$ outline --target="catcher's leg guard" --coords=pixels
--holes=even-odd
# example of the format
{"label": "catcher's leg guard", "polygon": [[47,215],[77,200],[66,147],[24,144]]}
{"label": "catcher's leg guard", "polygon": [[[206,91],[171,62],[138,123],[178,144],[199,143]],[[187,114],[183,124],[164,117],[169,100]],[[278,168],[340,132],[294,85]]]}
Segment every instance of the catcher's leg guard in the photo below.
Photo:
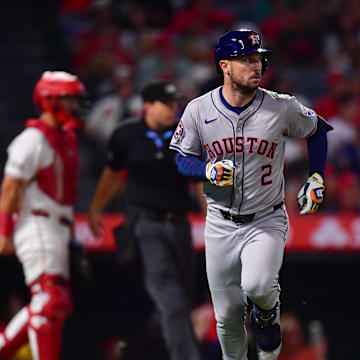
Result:
{"label": "catcher's leg guard", "polygon": [[6,327],[3,332],[0,333],[0,356],[2,360],[10,359],[16,352],[19,348],[27,342],[27,327],[29,320],[29,315],[28,308],[24,307],[16,314]]}
{"label": "catcher's leg guard", "polygon": [[251,323],[255,326],[257,333],[258,338],[257,341],[257,348],[258,356],[259,360],[277,360],[281,350],[281,340],[280,317],[280,305],[278,302],[273,309],[265,310],[261,308],[254,304],[251,313]]}
{"label": "catcher's leg guard", "polygon": [[62,332],[64,321],[49,319],[39,316],[38,315],[37,320],[35,316],[32,326],[29,327],[28,332],[29,340],[31,348],[32,353],[34,360],[55,360],[60,359],[62,338]]}
{"label": "catcher's leg guard", "polygon": [[69,286],[66,280],[58,276],[44,275],[37,281],[31,285],[32,298],[29,307],[30,319],[28,327],[28,334],[32,353],[34,360],[56,360],[60,359],[63,326],[66,318],[72,311],[72,302],[71,300]]}
{"label": "catcher's leg guard", "polygon": [[2,359],[9,359],[29,338],[32,353],[34,360],[56,360],[60,359],[62,332],[63,327],[66,317],[72,312],[72,304],[68,282],[61,277],[53,275],[43,275],[35,282],[30,287],[32,295],[30,304],[19,311],[0,335],[0,354]]}

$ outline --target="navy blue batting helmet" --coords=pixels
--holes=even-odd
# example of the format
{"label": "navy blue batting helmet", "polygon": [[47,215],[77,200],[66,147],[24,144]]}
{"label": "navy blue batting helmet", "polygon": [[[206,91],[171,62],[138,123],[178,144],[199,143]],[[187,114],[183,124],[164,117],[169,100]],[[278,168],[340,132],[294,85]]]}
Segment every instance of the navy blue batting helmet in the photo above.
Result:
{"label": "navy blue batting helmet", "polygon": [[225,59],[230,59],[238,56],[251,54],[256,52],[262,54],[262,74],[266,71],[271,50],[264,48],[260,35],[254,31],[246,29],[238,29],[240,30],[230,31],[222,35],[216,43],[214,55],[215,57],[216,66],[220,69],[219,65],[219,61]]}

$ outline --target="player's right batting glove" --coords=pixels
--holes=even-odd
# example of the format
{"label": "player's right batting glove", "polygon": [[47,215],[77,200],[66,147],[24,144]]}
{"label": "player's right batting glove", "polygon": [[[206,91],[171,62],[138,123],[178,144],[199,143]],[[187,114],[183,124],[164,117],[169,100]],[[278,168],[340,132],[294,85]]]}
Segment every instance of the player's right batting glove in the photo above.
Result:
{"label": "player's right batting glove", "polygon": [[206,167],[206,176],[209,181],[213,184],[220,186],[227,186],[232,184],[233,180],[233,175],[234,163],[230,160],[223,160],[213,163],[209,162]]}
{"label": "player's right batting glove", "polygon": [[322,176],[318,173],[314,173],[307,181],[305,185],[301,189],[298,194],[297,200],[301,215],[305,215],[312,214],[317,211],[317,210],[322,203],[324,198],[324,192],[325,188]]}

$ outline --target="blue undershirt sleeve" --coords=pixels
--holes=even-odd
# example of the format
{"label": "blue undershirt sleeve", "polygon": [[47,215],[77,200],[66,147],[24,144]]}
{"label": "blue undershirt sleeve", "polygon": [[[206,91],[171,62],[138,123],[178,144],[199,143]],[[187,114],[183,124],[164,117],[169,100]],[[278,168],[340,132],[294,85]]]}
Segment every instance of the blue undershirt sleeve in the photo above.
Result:
{"label": "blue undershirt sleeve", "polygon": [[206,175],[206,165],[207,163],[202,161],[198,158],[194,156],[189,156],[185,157],[183,156],[179,153],[177,153],[176,158],[176,162],[178,170],[181,174],[198,180],[205,181],[207,180]]}
{"label": "blue undershirt sleeve", "polygon": [[324,172],[327,155],[327,131],[331,130],[327,125],[327,123],[320,118],[318,118],[318,124],[316,132],[311,136],[307,139],[307,143],[309,158],[309,177],[316,172],[320,174],[324,178]]}

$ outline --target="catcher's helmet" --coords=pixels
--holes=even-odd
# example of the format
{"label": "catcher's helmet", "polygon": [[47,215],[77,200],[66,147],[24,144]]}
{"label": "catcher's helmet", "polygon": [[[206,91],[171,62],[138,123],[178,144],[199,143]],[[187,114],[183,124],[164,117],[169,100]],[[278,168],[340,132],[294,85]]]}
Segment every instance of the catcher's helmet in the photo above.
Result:
{"label": "catcher's helmet", "polygon": [[217,68],[220,70],[219,61],[225,59],[230,59],[238,56],[251,54],[256,52],[262,54],[262,74],[266,71],[271,50],[264,48],[260,35],[254,31],[246,29],[238,29],[240,30],[230,31],[222,35],[218,40],[215,47],[214,55]]}
{"label": "catcher's helmet", "polygon": [[47,111],[52,113],[60,123],[75,127],[79,126],[82,122],[79,114],[70,112],[62,106],[58,100],[62,97],[79,96],[85,95],[85,90],[84,86],[76,76],[62,71],[45,71],[35,86],[33,94],[33,100],[37,108],[43,111]]}

